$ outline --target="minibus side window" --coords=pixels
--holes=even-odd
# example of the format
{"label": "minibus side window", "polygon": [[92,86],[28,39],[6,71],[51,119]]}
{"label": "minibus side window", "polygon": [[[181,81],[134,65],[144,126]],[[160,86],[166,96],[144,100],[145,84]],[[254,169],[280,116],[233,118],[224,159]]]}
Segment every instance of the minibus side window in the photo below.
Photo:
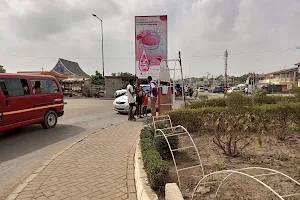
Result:
{"label": "minibus side window", "polygon": [[28,95],[30,94],[27,81],[26,79],[4,79],[0,81],[0,85],[4,95],[7,97],[21,96]]}
{"label": "minibus side window", "polygon": [[43,94],[47,94],[58,93],[59,91],[59,89],[56,82],[54,80],[48,79],[42,79],[38,80],[31,80],[31,84],[33,89],[33,93],[37,95]]}

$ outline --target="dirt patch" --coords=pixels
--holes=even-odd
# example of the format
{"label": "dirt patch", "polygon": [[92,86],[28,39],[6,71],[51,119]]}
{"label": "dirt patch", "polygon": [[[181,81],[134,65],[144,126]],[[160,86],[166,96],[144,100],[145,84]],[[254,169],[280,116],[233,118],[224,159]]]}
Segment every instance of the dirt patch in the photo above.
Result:
{"label": "dirt patch", "polygon": [[[252,142],[245,150],[243,154],[233,158],[229,158],[223,154],[221,150],[212,142],[213,136],[208,134],[193,133],[192,136],[200,154],[202,161],[205,175],[216,171],[223,170],[238,169],[248,167],[257,167],[270,168],[284,173],[300,182],[300,133],[293,132],[285,141],[280,141],[271,135],[266,135],[262,136],[262,144],[260,145],[256,136],[251,136]],[[224,200],[241,199],[246,200],[258,199],[264,200],[279,199],[259,183],[251,179],[241,175],[232,175],[223,183],[216,198],[215,194],[218,187],[219,183],[202,185],[194,197],[194,199],[205,200],[217,199]],[[300,187],[296,185],[283,176],[275,175],[255,177],[267,184],[281,195],[285,195],[293,193],[300,193]],[[200,167],[196,167],[191,169],[180,171],[179,173],[181,185],[181,190],[185,199],[190,199],[193,190],[201,178],[202,171]],[[180,151],[175,155],[178,169],[188,167],[199,164],[195,150],[193,148]],[[173,160],[169,160],[170,171],[166,182],[178,182]],[[180,136],[180,147],[187,147],[193,145],[187,136]],[[229,174],[221,174],[205,180],[207,181],[220,181]],[[254,175],[270,173],[266,171],[249,170],[248,174]],[[300,199],[300,195],[293,197],[286,197],[287,200]]]}

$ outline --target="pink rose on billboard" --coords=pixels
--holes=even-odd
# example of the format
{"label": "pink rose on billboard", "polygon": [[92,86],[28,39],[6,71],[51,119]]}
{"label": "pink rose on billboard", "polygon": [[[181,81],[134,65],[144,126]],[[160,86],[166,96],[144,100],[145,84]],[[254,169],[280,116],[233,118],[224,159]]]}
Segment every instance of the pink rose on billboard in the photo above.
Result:
{"label": "pink rose on billboard", "polygon": [[150,35],[146,35],[146,36],[142,38],[142,42],[143,44],[151,46],[156,45],[159,43],[159,38],[155,35],[151,35],[151,32]]}
{"label": "pink rose on billboard", "polygon": [[160,16],[160,20],[162,21],[166,21],[167,20],[167,16]]}

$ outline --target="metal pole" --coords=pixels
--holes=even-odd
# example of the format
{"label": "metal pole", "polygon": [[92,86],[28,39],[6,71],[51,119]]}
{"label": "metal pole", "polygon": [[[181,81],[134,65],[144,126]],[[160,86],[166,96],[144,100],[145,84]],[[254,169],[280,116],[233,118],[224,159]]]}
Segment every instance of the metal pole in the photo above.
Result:
{"label": "metal pole", "polygon": [[105,67],[104,69],[104,45],[103,40],[104,42],[103,35],[103,24],[102,19],[100,19],[101,23],[102,38],[102,60],[103,74],[103,78],[105,76],[104,71]]}
{"label": "metal pole", "polygon": [[186,105],[186,99],[184,87],[185,84],[183,76],[182,64],[181,57],[181,52],[179,51],[178,53],[179,57],[179,61],[181,73],[182,87],[182,91],[184,103],[184,104],[186,108],[187,103]]}
{"label": "metal pole", "polygon": [[104,45],[103,40],[104,42],[103,35],[103,20],[96,15],[97,14],[92,14],[92,16],[93,16],[100,20],[101,24],[101,28],[102,42],[102,65],[103,69],[102,73],[103,77],[105,76],[104,71],[105,71],[104,68],[105,70],[104,65]]}

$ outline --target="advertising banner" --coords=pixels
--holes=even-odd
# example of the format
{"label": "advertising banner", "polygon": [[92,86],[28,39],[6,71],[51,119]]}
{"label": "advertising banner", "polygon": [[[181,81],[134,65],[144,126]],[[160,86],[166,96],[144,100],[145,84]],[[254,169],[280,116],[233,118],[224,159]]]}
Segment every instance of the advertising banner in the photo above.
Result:
{"label": "advertising banner", "polygon": [[167,59],[167,18],[166,14],[161,16],[136,16],[135,19],[135,68],[136,76],[141,79],[145,79],[149,76],[152,76],[154,80],[157,80],[159,69],[160,63],[162,59]]}

